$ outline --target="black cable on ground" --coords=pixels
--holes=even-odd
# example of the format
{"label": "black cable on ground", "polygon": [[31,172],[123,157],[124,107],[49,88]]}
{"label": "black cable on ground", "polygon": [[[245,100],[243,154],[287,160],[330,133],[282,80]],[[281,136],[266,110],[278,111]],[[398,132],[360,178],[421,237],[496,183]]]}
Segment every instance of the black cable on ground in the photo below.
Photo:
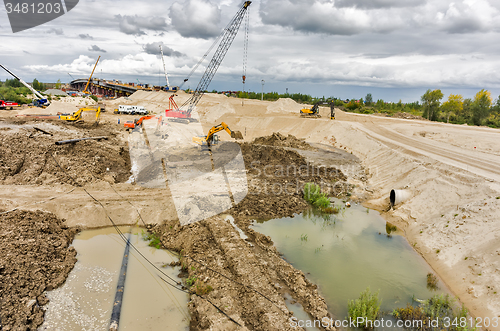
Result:
{"label": "black cable on ground", "polygon": [[[173,278],[166,274],[153,263],[142,254],[133,244],[129,243],[125,236],[116,224],[109,215],[106,209],[102,203],[94,197],[81,185],[62,168],[55,158],[51,152],[49,152],[54,161],[61,170],[74,182],[76,186],[81,187],[87,195],[100,205],[103,209],[106,215],[119,235],[126,244],[128,244],[145,260],[154,268],[163,275],[175,283],[175,285],[171,283],[159,276],[165,283],[184,293],[191,293],[182,288],[178,288],[177,285],[180,285]],[[234,323],[241,327],[241,325],[233,319],[226,314],[223,310],[214,304],[208,299],[196,294],[198,296],[204,299],[212,305],[230,319]]]}

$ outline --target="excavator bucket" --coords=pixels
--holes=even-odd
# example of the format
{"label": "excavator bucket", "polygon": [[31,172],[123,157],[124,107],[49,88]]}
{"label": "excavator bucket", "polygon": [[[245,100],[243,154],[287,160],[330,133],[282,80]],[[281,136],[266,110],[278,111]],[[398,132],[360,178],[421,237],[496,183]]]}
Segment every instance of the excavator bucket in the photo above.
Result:
{"label": "excavator bucket", "polygon": [[243,136],[241,132],[239,131],[232,131],[231,134],[231,138],[238,139],[243,139]]}

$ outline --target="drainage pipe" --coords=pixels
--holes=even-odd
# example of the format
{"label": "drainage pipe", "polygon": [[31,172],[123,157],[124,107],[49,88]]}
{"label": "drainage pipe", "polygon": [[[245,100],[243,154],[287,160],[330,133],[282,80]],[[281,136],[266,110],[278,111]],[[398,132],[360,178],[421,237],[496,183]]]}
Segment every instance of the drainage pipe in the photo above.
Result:
{"label": "drainage pipe", "polygon": [[126,277],[129,256],[130,242],[131,233],[128,233],[127,241],[122,261],[122,264],[119,277],[117,288],[114,301],[113,306],[111,317],[109,331],[118,331],[120,317],[123,298],[124,288]]}
{"label": "drainage pipe", "polygon": [[412,196],[411,191],[407,190],[398,190],[392,189],[390,193],[390,199],[391,207],[393,207],[407,200]]}

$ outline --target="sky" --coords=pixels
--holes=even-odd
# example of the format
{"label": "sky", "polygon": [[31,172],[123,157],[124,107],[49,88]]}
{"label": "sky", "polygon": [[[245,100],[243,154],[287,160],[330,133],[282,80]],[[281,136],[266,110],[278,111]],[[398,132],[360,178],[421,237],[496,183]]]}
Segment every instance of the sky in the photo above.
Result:
{"label": "sky", "polygon": [[[303,93],[319,97],[363,98],[370,92],[375,100],[414,102],[428,89],[442,89],[446,99],[450,93],[471,97],[481,89],[490,90],[494,98],[500,96],[500,0],[261,0],[252,2],[249,8],[249,40],[245,90],[258,92]],[[88,78],[97,58],[101,57],[94,76],[100,78],[166,85],[158,45],[163,47],[165,63],[171,85],[180,85],[242,5],[244,1],[222,0],[151,0],[147,1],[117,0],[80,0],[76,7],[59,18],[34,28],[15,33],[11,30],[5,6],[0,6],[0,62],[29,83],[35,78],[43,82],[69,82],[74,78]],[[242,90],[244,27],[244,23],[225,57],[208,90]],[[195,89],[212,55],[213,50],[183,88]],[[0,80],[12,78],[1,69]]]}

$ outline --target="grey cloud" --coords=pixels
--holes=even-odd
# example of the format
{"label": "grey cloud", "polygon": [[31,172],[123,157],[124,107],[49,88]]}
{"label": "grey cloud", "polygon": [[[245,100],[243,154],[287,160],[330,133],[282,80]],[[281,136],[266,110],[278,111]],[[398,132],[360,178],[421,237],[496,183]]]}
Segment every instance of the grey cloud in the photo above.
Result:
{"label": "grey cloud", "polygon": [[88,34],[79,34],[79,37],[82,39],[86,39],[93,40],[93,37]]}
{"label": "grey cloud", "polygon": [[180,52],[176,51],[175,51],[169,47],[164,45],[162,42],[152,42],[154,43],[150,43],[143,45],[143,49],[147,54],[158,55],[160,54],[159,46],[162,45],[163,52],[165,56],[174,57],[181,57],[185,55]]}
{"label": "grey cloud", "polygon": [[214,4],[207,0],[187,0],[181,4],[178,2],[173,3],[169,11],[169,16],[176,31],[184,37],[190,37],[206,39],[219,35],[220,31],[218,25],[220,21],[221,15],[220,9]]}
{"label": "grey cloud", "polygon": [[421,5],[425,4],[426,0],[339,0],[335,2],[335,6],[340,8],[341,7],[354,7],[366,9],[394,8],[399,7],[412,7]]}
{"label": "grey cloud", "polygon": [[119,27],[120,31],[126,34],[133,35],[144,35],[145,33],[143,29],[149,30],[160,31],[165,31],[167,28],[167,24],[165,18],[156,16],[152,17],[129,16],[125,15],[125,16],[118,15],[114,16],[119,20]]}
{"label": "grey cloud", "polygon": [[[260,11],[261,20],[264,24],[277,25],[290,28],[294,30],[310,33],[324,33],[336,35],[352,35],[360,33],[364,30],[362,24],[353,20],[351,21],[342,14],[342,10],[335,7],[333,2],[309,0],[299,2],[294,0],[269,0],[261,2]],[[319,3],[322,7],[314,6]]]}
{"label": "grey cloud", "polygon": [[62,29],[60,28],[52,28],[48,30],[47,30],[46,34],[47,32],[48,34],[53,33],[57,35],[63,35],[64,33]]}
{"label": "grey cloud", "polygon": [[479,15],[473,11],[471,7],[463,3],[451,3],[444,14],[442,20],[442,29],[449,33],[454,33],[458,34],[478,32],[484,29],[483,23],[484,17],[479,17]]}
{"label": "grey cloud", "polygon": [[92,45],[88,50],[90,51],[101,52],[106,53],[106,50],[102,49],[96,45]]}

